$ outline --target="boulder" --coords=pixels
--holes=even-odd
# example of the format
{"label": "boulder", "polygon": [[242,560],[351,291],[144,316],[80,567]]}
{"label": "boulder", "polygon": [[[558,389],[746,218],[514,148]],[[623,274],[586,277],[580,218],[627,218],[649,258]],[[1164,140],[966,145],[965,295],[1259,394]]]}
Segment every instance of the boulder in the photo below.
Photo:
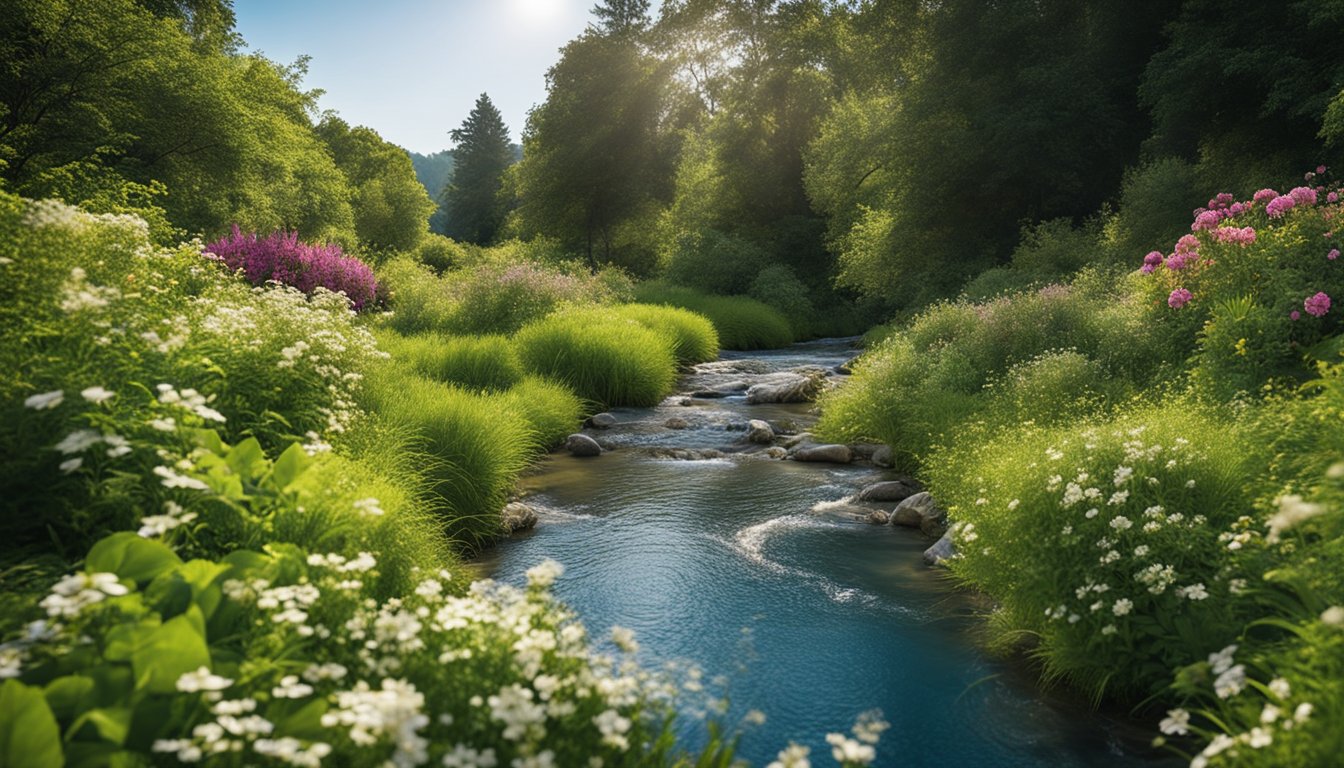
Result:
{"label": "boulder", "polygon": [[588,420],[589,425],[598,429],[609,429],[617,423],[616,417],[610,413],[604,412],[591,416]]}
{"label": "boulder", "polygon": [[900,480],[880,482],[867,486],[861,490],[857,497],[859,501],[876,502],[900,502],[918,493],[918,489],[906,481]]}
{"label": "boulder", "polygon": [[890,468],[894,466],[894,459],[892,451],[889,446],[883,445],[874,452],[871,458],[872,463],[877,466],[885,468]]}
{"label": "boulder", "polygon": [[850,449],[857,460],[871,461],[871,458],[880,447],[877,443],[853,443],[849,444]]}
{"label": "boulder", "polygon": [[868,514],[866,519],[869,524],[878,525],[886,525],[889,521],[889,515],[887,512],[880,510],[875,510]]}
{"label": "boulder", "polygon": [[825,377],[816,372],[804,374],[792,372],[771,375],[768,379],[752,386],[747,390],[746,400],[748,404],[813,402],[824,387]]}
{"label": "boulder", "polygon": [[697,390],[691,393],[691,397],[703,399],[715,399],[728,397],[730,393],[728,392],[715,389],[706,389],[702,390]]}
{"label": "boulder", "polygon": [[809,432],[802,432],[791,437],[783,443],[784,447],[791,449],[805,443],[810,443],[814,442],[814,436]]}
{"label": "boulder", "polygon": [[944,565],[946,560],[950,559],[956,555],[951,532],[947,532],[923,553],[923,561],[930,566]]}
{"label": "boulder", "polygon": [[770,424],[762,420],[755,419],[748,421],[747,430],[747,440],[752,443],[767,445],[772,443],[775,436],[774,431]]}
{"label": "boulder", "polygon": [[772,447],[765,450],[763,454],[773,459],[784,459],[787,455],[787,451],[781,447]]}
{"label": "boulder", "polygon": [[832,370],[837,374],[842,375],[851,375],[854,363],[860,358],[855,357],[850,359],[850,360],[835,366]]}
{"label": "boulder", "polygon": [[931,521],[928,526],[945,524],[945,512],[939,508],[931,495],[926,492],[921,492],[912,495],[900,502],[893,511],[891,517],[891,524],[896,525],[918,528],[925,531],[927,521]]}
{"label": "boulder", "polygon": [[847,464],[852,461],[852,453],[848,446],[840,444],[822,444],[800,447],[790,452],[789,457],[796,461]]}
{"label": "boulder", "polygon": [[538,514],[534,508],[521,502],[514,502],[506,505],[501,512],[503,529],[511,533],[532,529],[538,522]]}
{"label": "boulder", "polygon": [[565,443],[565,447],[573,456],[580,457],[593,457],[598,456],[602,453],[602,449],[598,442],[592,438],[583,434],[576,433],[568,436]]}
{"label": "boulder", "polygon": [[664,426],[669,429],[678,430],[685,430],[689,425],[685,419],[678,417],[671,417],[664,422]]}

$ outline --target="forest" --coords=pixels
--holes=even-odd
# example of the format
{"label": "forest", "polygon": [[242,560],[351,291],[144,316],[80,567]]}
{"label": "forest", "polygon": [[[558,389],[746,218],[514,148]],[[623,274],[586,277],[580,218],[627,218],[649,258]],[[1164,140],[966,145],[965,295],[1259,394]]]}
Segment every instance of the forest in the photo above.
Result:
{"label": "forest", "polygon": [[[1199,768],[1340,765],[1344,736],[1344,340],[1340,217],[1344,214],[1344,2],[960,0],[600,0],[585,31],[560,49],[517,146],[487,93],[460,126],[442,126],[448,150],[416,155],[318,105],[323,92],[305,87],[307,59],[282,64],[246,50],[230,0],[9,0],[0,18],[0,765],[429,765],[528,768],[738,765],[739,724],[714,721],[688,739],[677,683],[641,666],[628,629],[592,636],[553,588],[564,569],[547,559],[516,586],[478,578],[476,560],[524,525],[511,516],[520,482],[598,412],[660,406],[695,365],[820,338],[857,337],[844,385],[818,387],[813,434],[827,444],[885,446],[895,471],[936,498],[948,522],[941,576],[977,599],[976,644],[1029,669],[1038,683],[1143,722],[1162,756]],[[887,723],[867,713],[821,747],[841,766],[897,764],[877,746]],[[806,768],[823,757],[796,735],[769,768]]]}

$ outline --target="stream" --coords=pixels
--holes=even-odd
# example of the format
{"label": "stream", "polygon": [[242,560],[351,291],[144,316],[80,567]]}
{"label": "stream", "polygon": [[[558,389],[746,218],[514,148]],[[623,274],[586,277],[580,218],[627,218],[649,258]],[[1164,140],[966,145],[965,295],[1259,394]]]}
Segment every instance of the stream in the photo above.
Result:
{"label": "stream", "polygon": [[[656,408],[611,410],[618,423],[608,430],[585,429],[610,450],[588,460],[554,452],[521,481],[525,502],[539,509],[538,527],[507,539],[480,560],[484,576],[522,585],[526,569],[549,557],[566,567],[554,593],[577,611],[594,638],[605,639],[613,624],[635,630],[640,664],[655,670],[670,662],[693,662],[703,669],[704,693],[687,694],[680,726],[691,747],[704,729],[697,719],[707,695],[728,696],[723,723],[744,728],[737,755],[763,767],[791,740],[811,747],[813,766],[833,765],[824,734],[848,731],[860,713],[877,707],[891,724],[880,742],[875,766],[1004,767],[1154,766],[1160,763],[1146,746],[1154,731],[1115,716],[1095,714],[1080,699],[1041,690],[1023,664],[990,659],[975,645],[974,602],[920,558],[930,542],[916,530],[867,524],[835,502],[895,473],[871,466],[808,463],[768,458],[740,430],[748,419],[764,419],[780,430],[803,430],[816,419],[809,404],[747,404],[743,392],[708,400],[675,395]],[[831,370],[856,354],[848,340],[825,340],[767,352],[731,353],[682,377],[679,390],[734,389],[770,373],[809,366]],[[764,724],[742,724],[751,709],[765,713]],[[673,418],[686,422],[680,430],[664,426]],[[722,450],[726,455],[703,458],[704,450]]]}

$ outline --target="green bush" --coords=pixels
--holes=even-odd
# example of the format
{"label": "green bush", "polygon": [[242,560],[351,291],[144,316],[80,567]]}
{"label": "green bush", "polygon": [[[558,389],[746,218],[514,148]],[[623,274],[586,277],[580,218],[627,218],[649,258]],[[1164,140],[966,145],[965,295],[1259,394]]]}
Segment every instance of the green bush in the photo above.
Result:
{"label": "green bush", "polygon": [[677,371],[672,339],[633,320],[624,319],[615,314],[587,312],[560,312],[525,326],[514,337],[525,370],[569,386],[583,399],[605,406],[652,406],[671,392]]}
{"label": "green bush", "polygon": [[788,319],[795,336],[799,338],[810,336],[813,328],[818,325],[818,318],[807,288],[797,277],[793,270],[786,266],[777,264],[764,267],[752,281],[746,293],[751,297],[777,310]]}
{"label": "green bush", "polygon": [[674,284],[686,286],[705,293],[723,295],[745,294],[753,280],[768,262],[765,251],[747,239],[712,229],[702,231],[682,233],[665,246],[661,255],[662,277]]}
{"label": "green bush", "polygon": [[642,304],[624,304],[610,310],[618,317],[630,320],[663,334],[673,342],[673,352],[679,363],[692,364],[710,361],[718,357],[719,350],[718,335],[712,322],[702,315],[680,308],[660,305]]}
{"label": "green bush", "polygon": [[1128,267],[1145,253],[1171,242],[1189,229],[1189,213],[1200,201],[1194,166],[1183,159],[1168,157],[1155,160],[1126,172],[1116,213],[1103,225],[1103,238],[1106,250],[1115,264]]}
{"label": "green bush", "polygon": [[508,338],[500,335],[470,336],[448,336],[432,333],[409,336],[402,336],[393,332],[382,332],[377,337],[381,348],[422,376],[437,381],[454,384],[473,390],[504,390],[519,382],[523,376],[521,364]]}
{"label": "green bush", "polygon": [[460,549],[473,552],[494,539],[500,531],[499,514],[539,440],[528,422],[515,410],[492,406],[497,400],[420,377],[392,362],[370,373],[367,394],[371,407],[392,424],[415,435],[428,463],[424,472],[429,485],[429,501],[435,515],[442,521],[448,538]]}
{"label": "green bush", "polygon": [[660,282],[652,281],[637,285],[634,298],[641,303],[680,307],[708,317],[715,327],[721,348],[735,350],[771,349],[790,345],[795,339],[787,318],[772,308],[756,300],[741,296],[711,296],[692,289]]}
{"label": "green bush", "polygon": [[989,623],[1000,645],[1010,647],[1029,636],[1047,677],[1062,679],[1094,696],[1155,693],[1168,684],[1170,671],[1220,649],[1238,633],[1251,612],[1232,577],[1242,575],[1226,537],[1249,527],[1246,475],[1258,457],[1244,445],[1240,426],[1223,415],[1177,399],[1160,406],[1143,406],[1114,420],[1006,430],[996,438],[960,441],[956,449],[937,453],[928,464],[929,490],[947,506],[959,555],[951,564],[957,577],[993,598],[998,606]]}
{"label": "green bush", "polygon": [[1010,294],[1038,288],[1042,282],[1031,273],[1010,267],[994,267],[979,274],[964,285],[960,294],[962,300],[975,303],[986,302]]}
{"label": "green bush", "polygon": [[1009,425],[1031,422],[1044,426],[1082,417],[1103,410],[1107,405],[1122,402],[1129,394],[1126,382],[1112,378],[1100,364],[1076,350],[1048,351],[1022,363],[1013,365],[1001,376],[989,383],[985,408],[991,423]]}
{"label": "green bush", "polygon": [[415,250],[416,261],[430,268],[434,273],[438,274],[464,266],[470,257],[464,247],[451,239],[438,233],[426,233]]}
{"label": "green bush", "polygon": [[379,268],[377,275],[383,297],[392,311],[387,323],[400,333],[408,335],[434,331],[441,332],[450,327],[456,307],[446,282],[437,277],[430,268],[409,258],[391,259]]}

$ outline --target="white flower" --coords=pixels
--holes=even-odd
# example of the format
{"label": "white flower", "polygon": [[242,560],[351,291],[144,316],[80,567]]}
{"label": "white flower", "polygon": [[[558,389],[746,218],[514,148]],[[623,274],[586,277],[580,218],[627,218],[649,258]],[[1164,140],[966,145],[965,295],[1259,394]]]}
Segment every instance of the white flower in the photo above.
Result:
{"label": "white flower", "polygon": [[176,428],[175,418],[167,417],[165,418],[157,418],[150,420],[149,425],[154,429],[166,432],[173,432]]}
{"label": "white flower", "polygon": [[1176,589],[1176,596],[1196,601],[1205,599],[1209,597],[1206,587],[1202,582]]}
{"label": "white flower", "polygon": [[1294,713],[1293,718],[1297,723],[1305,722],[1312,714],[1314,710],[1314,705],[1308,702],[1303,702],[1296,707]]}
{"label": "white flower", "polygon": [[1107,503],[1114,506],[1123,505],[1127,500],[1129,496],[1129,491],[1117,491],[1111,495]]}
{"label": "white flower", "polygon": [[76,457],[71,459],[64,461],[59,464],[59,469],[64,473],[68,474],[73,472],[81,467],[83,462],[83,457]]}
{"label": "white flower", "polygon": [[630,629],[618,626],[613,626],[611,630],[611,637],[616,646],[627,653],[635,653],[639,650],[639,645],[636,640],[634,632]]}
{"label": "white flower", "polygon": [[115,396],[115,392],[110,391],[100,386],[93,386],[85,389],[81,391],[81,396],[90,403],[99,404]]}
{"label": "white flower", "polygon": [[376,498],[366,498],[358,500],[353,503],[355,510],[366,516],[382,516],[385,512],[380,506],[380,501]]}
{"label": "white flower", "polygon": [[869,744],[877,744],[883,732],[889,728],[890,724],[881,717],[881,712],[877,710],[871,710],[860,714],[852,730],[855,736],[859,741]]}
{"label": "white flower", "polygon": [[630,730],[632,723],[630,719],[622,716],[615,709],[607,709],[592,719],[602,735],[602,742],[621,751],[627,750],[629,745],[625,734]]}
{"label": "white flower", "polygon": [[1119,598],[1112,607],[1113,614],[1119,617],[1127,615],[1132,611],[1133,605],[1132,601],[1126,598]]}
{"label": "white flower", "polygon": [[[1017,499],[1012,499],[1007,505],[1008,510],[1012,511],[1018,508],[1020,501]],[[781,752],[780,754],[782,755],[785,753]]]}
{"label": "white flower", "polygon": [[1235,665],[1222,672],[1214,681],[1215,692],[1219,698],[1225,699],[1237,694],[1245,687],[1246,677],[1244,665]]}
{"label": "white flower", "polygon": [[62,403],[64,394],[62,390],[52,391],[33,395],[25,399],[24,403],[25,407],[36,410],[53,409]]}
{"label": "white flower", "polygon": [[1099,514],[1099,510],[1096,508],[1091,508],[1086,511],[1085,516],[1088,520],[1094,518]]}
{"label": "white flower", "polygon": [[102,441],[103,437],[98,432],[88,429],[81,429],[70,433],[52,448],[58,452],[68,455],[83,452]]}
{"label": "white flower", "polygon": [[1133,468],[1126,466],[1118,466],[1114,473],[1113,479],[1115,487],[1119,488],[1125,484],[1133,475]]}
{"label": "white flower", "polygon": [[839,733],[830,733],[826,735],[826,742],[831,745],[833,758],[839,763],[857,763],[861,765],[868,765],[876,756],[876,751],[872,746],[864,744],[856,740],[850,739]]}
{"label": "white flower", "polygon": [[451,752],[444,753],[442,765],[446,768],[497,768],[497,759],[493,749],[478,751],[462,743],[457,743]]}
{"label": "white flower", "polygon": [[306,697],[312,694],[314,690],[312,686],[299,682],[299,677],[295,675],[289,675],[283,677],[277,686],[272,689],[272,695],[278,698],[282,698],[297,699]]}
{"label": "white flower", "polygon": [[1267,687],[1270,693],[1280,699],[1287,699],[1291,694],[1291,687],[1289,683],[1285,678],[1279,677],[1270,681]]}
{"label": "white flower", "polygon": [[1188,732],[1188,727],[1190,716],[1189,712],[1181,708],[1178,708],[1167,711],[1167,717],[1160,722],[1159,727],[1162,733],[1169,735],[1186,735]]}
{"label": "white flower", "polygon": [[1247,744],[1251,747],[1256,749],[1269,746],[1273,740],[1270,731],[1262,727],[1256,726],[1247,734]]}
{"label": "white flower", "polygon": [[1219,651],[1208,656],[1208,662],[1211,666],[1214,674],[1220,674],[1232,667],[1234,655],[1239,646],[1236,644],[1232,644]]}
{"label": "white flower", "polygon": [[564,568],[558,561],[547,559],[541,563],[527,570],[526,574],[529,586],[540,588],[549,588],[559,576],[563,574]]}
{"label": "white flower", "polygon": [[1272,704],[1266,703],[1263,709],[1259,719],[1262,724],[1272,724],[1280,717],[1281,713],[1280,708]]}
{"label": "white flower", "polygon": [[786,748],[778,753],[778,759],[768,764],[765,768],[812,768],[809,760],[810,748],[791,742]]}
{"label": "white flower", "polygon": [[162,485],[168,488],[180,488],[204,491],[210,489],[203,481],[179,474],[167,466],[157,466],[153,469],[153,473],[163,478]]}
{"label": "white flower", "polygon": [[208,667],[202,666],[193,672],[183,673],[176,682],[177,690],[189,693],[204,691],[222,691],[233,685],[233,680],[211,673]]}
{"label": "white flower", "polygon": [[1133,523],[1127,517],[1120,515],[1112,519],[1109,524],[1113,529],[1120,531],[1126,530],[1132,527]]}

